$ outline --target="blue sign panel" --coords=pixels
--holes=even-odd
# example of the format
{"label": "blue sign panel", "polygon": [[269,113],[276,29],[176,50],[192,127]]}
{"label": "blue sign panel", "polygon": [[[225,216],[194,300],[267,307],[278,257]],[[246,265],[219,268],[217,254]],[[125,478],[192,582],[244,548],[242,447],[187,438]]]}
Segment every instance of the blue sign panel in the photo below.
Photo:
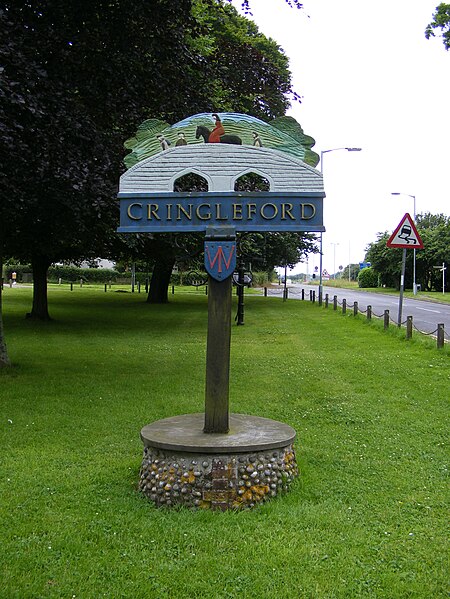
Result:
{"label": "blue sign panel", "polygon": [[323,224],[323,192],[287,192],[283,193],[269,192],[244,193],[240,192],[170,193],[129,193],[123,192],[118,195],[120,202],[120,226],[117,231],[124,233],[161,232],[195,232],[204,231],[212,226],[232,227],[237,231],[284,231],[317,232],[325,231]]}
{"label": "blue sign panel", "polygon": [[222,281],[232,275],[236,266],[236,243],[233,241],[205,241],[205,266],[206,270],[211,277],[218,281]]}

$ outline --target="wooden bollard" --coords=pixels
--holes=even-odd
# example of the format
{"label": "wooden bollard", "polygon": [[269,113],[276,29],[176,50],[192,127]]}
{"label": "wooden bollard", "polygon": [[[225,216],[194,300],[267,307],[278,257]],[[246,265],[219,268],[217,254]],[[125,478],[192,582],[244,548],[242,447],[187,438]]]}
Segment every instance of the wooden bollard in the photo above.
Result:
{"label": "wooden bollard", "polygon": [[334,295],[333,300],[333,308],[336,312],[337,308],[337,295]]}
{"label": "wooden bollard", "polygon": [[372,307],[373,306],[369,305],[367,307],[367,320],[371,320],[372,316]]}
{"label": "wooden bollard", "polygon": [[264,297],[267,297],[267,287],[264,287]]}
{"label": "wooden bollard", "polygon": [[354,301],[353,308],[353,315],[356,317],[358,314],[358,302],[356,301]]}
{"label": "wooden bollard", "polygon": [[315,303],[315,297],[316,293],[315,295],[315,290],[312,290],[312,303]]}
{"label": "wooden bollard", "polygon": [[408,339],[408,340],[412,338],[413,326],[413,317],[411,316],[407,316],[406,329],[406,339]]}
{"label": "wooden bollard", "polygon": [[346,299],[343,299],[342,304],[342,314],[345,315],[346,313]]}
{"label": "wooden bollard", "polygon": [[328,308],[329,299],[329,295],[328,292],[325,296],[325,307]]}
{"label": "wooden bollard", "polygon": [[437,348],[443,348],[444,346],[444,324],[442,323],[437,325]]}
{"label": "wooden bollard", "polygon": [[386,331],[389,327],[389,311],[387,308],[384,312],[384,328]]}
{"label": "wooden bollard", "polygon": [[301,299],[304,300],[305,298],[305,291],[302,287]]}

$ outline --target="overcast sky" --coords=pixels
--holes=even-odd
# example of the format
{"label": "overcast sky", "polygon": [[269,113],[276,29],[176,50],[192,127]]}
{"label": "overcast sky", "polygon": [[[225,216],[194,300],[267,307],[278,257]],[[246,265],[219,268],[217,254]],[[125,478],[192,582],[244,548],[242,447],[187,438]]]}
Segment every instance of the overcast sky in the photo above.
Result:
{"label": "overcast sky", "polygon": [[[407,196],[391,196],[392,191],[416,196],[416,212],[450,213],[450,55],[439,38],[425,39],[424,32],[439,0],[379,0],[375,3],[363,0],[305,0],[303,11],[288,7],[284,0],[251,0],[253,19],[265,35],[274,38],[289,57],[295,90],[304,98],[288,111],[316,141],[315,152],[342,147],[362,147],[362,152],[335,151],[325,154],[323,162],[325,192],[324,223],[327,230],[323,237],[324,267],[331,273],[335,268],[362,261],[366,244],[376,240],[377,232],[394,230],[406,212],[413,214],[414,200]],[[310,258],[308,267],[311,274],[319,263],[319,256]],[[307,265],[301,264],[293,272],[304,272]]]}

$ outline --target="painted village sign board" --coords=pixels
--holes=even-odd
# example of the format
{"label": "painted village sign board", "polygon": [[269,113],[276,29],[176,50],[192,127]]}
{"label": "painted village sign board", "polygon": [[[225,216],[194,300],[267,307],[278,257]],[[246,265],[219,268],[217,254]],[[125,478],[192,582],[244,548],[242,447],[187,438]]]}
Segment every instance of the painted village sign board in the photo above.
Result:
{"label": "painted village sign board", "polygon": [[[309,149],[315,141],[304,134],[297,122],[288,116],[269,124],[250,116],[231,113],[212,115],[208,113],[190,117],[172,126],[157,120],[146,121],[126,146],[133,151],[124,159],[129,169],[121,178],[118,196],[120,200],[120,232],[184,232],[205,231],[227,227],[236,231],[288,231],[323,232],[323,182],[321,173],[310,165],[317,163],[317,155]],[[182,193],[173,191],[177,180],[190,172],[205,178],[209,191],[201,193]],[[269,192],[233,192],[239,178],[249,173],[254,173],[266,179],[271,187]]]}
{"label": "painted village sign board", "polygon": [[[205,235],[205,267],[209,275],[204,433],[227,433],[229,429],[228,405],[231,325],[231,281],[236,262],[236,233],[242,231],[324,231],[322,205],[324,194],[322,174],[315,168],[319,157],[311,150],[315,140],[305,135],[296,120],[286,116],[268,124],[251,116],[232,113],[216,114],[198,114],[172,125],[153,119],[142,124],[134,137],[124,144],[132,152],[124,159],[128,170],[121,176],[118,196],[120,201],[120,232],[143,233],[204,231]],[[235,191],[239,180],[247,174],[254,174],[268,181],[269,191],[255,193]],[[200,175],[208,191],[200,193],[177,192],[177,180],[189,174]]]}

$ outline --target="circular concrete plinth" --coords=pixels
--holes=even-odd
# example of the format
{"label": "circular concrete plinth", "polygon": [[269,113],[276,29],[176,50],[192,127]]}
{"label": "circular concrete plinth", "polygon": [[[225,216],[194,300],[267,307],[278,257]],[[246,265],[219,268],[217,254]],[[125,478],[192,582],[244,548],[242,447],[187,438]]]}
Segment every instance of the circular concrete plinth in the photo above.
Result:
{"label": "circular concrete plinth", "polygon": [[160,420],[147,425],[141,430],[141,438],[145,446],[171,450],[198,453],[210,452],[220,454],[259,451],[275,448],[286,447],[294,442],[296,435],[295,429],[286,424],[266,418],[241,414],[230,414],[229,419],[230,429],[228,433],[203,433],[204,413],[181,415]]}
{"label": "circular concrete plinth", "polygon": [[221,510],[251,508],[268,499],[288,490],[289,486],[298,474],[298,469],[293,445],[296,435],[295,430],[286,424],[265,418],[238,414],[230,415],[230,432],[226,434],[203,434],[204,414],[189,414],[160,420],[145,426],[141,432],[144,448],[139,487],[142,492],[158,506],[168,506],[183,505],[187,507]]}

